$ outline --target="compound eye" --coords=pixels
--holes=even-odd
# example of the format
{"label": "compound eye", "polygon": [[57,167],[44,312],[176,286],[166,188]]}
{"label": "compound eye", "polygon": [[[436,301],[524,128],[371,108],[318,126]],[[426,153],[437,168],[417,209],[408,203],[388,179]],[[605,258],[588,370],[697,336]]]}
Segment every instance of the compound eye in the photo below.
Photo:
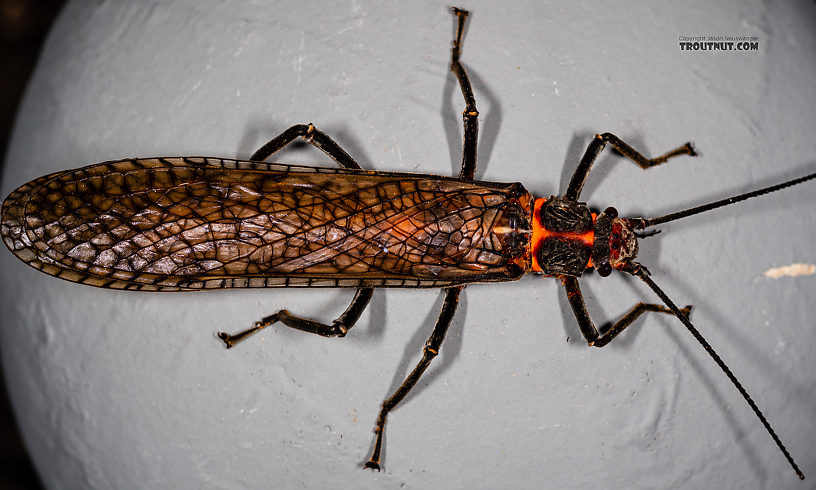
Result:
{"label": "compound eye", "polygon": [[605,262],[601,264],[596,268],[597,273],[602,277],[606,277],[610,275],[612,271],[612,266],[607,262]]}
{"label": "compound eye", "polygon": [[612,207],[609,207],[604,210],[604,214],[614,219],[618,216],[618,212],[616,208]]}

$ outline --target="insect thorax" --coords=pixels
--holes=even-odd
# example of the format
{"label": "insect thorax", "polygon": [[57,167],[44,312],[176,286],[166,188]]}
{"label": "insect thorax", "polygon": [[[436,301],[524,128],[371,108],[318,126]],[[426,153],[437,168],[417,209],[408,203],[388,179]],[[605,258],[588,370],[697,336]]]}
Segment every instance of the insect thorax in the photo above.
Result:
{"label": "insect thorax", "polygon": [[594,237],[593,216],[585,203],[570,201],[553,196],[536,200],[533,218],[534,227],[532,248],[533,270],[548,275],[580,276],[590,264]]}

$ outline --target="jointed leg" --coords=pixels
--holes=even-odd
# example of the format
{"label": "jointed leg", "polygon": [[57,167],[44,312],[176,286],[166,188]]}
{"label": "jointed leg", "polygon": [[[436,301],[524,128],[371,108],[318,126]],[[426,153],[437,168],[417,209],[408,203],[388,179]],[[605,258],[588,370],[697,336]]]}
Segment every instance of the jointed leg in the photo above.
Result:
{"label": "jointed leg", "polygon": [[644,169],[658,165],[673,157],[684,154],[691,156],[697,156],[690,142],[657,158],[649,159],[611,133],[604,133],[596,135],[588,146],[579,164],[571,178],[568,188],[564,195],[564,199],[575,201],[579,198],[581,191],[596,158],[605,147],[608,142],[618,151]]}
{"label": "jointed leg", "polygon": [[387,399],[383,403],[375,426],[376,440],[373,452],[365,467],[380,470],[380,456],[387,416],[390,411],[399,404],[415,385],[430,364],[433,359],[438,353],[456,309],[462,287],[454,287],[446,290],[446,294],[441,313],[433,330],[424,347],[422,357],[414,369],[395,392]]}
{"label": "jointed leg", "polygon": [[330,324],[323,323],[293,315],[284,309],[257,322],[251,328],[233,335],[219,331],[218,336],[229,348],[249,336],[279,321],[289,327],[306,332],[320,335],[326,337],[344,337],[348,330],[353,327],[368,304],[373,294],[373,289],[363,287],[358,289],[351,303],[341,315]]}
{"label": "jointed leg", "polygon": [[464,136],[462,163],[460,174],[461,178],[472,180],[475,174],[477,155],[478,125],[478,111],[476,107],[473,91],[466,72],[459,60],[465,23],[470,12],[453,7],[451,10],[458,20],[456,36],[453,42],[450,68],[457,78],[467,106],[463,112]]}
{"label": "jointed leg", "polygon": [[[291,328],[328,337],[343,337],[359,318],[373,295],[373,288],[358,288],[354,298],[343,314],[330,324],[326,324],[313,320],[293,315],[286,310],[281,310],[254,323],[253,327],[233,335],[219,331],[218,336],[229,348],[249,336],[275,323],[280,322]],[[323,151],[343,167],[353,169],[361,169],[360,165],[326,134],[316,129],[313,124],[303,124],[292,126],[257,150],[249,159],[261,162],[299,137]]]}
{"label": "jointed leg", "polygon": [[274,153],[283,148],[297,138],[302,137],[305,141],[321,150],[333,159],[342,167],[353,169],[361,169],[362,167],[344,150],[326,134],[317,129],[311,124],[301,124],[292,126],[257,150],[249,159],[253,161],[263,161]]}
{"label": "jointed leg", "polygon": [[[380,470],[380,458],[384,434],[388,413],[399,404],[416,384],[431,362],[437,355],[456,310],[462,286],[447,289],[441,312],[436,324],[424,347],[422,357],[414,369],[395,392],[383,402],[375,427],[376,439],[375,446],[371,456],[365,467]],[[457,8],[451,8],[452,13],[458,18],[456,34],[451,52],[451,69],[457,77],[467,106],[463,112],[464,134],[462,165],[460,173],[461,178],[472,180],[475,172],[478,131],[478,114],[472,89],[466,71],[459,61],[464,28],[468,12]]]}
{"label": "jointed leg", "polygon": [[[671,310],[662,305],[642,303],[638,303],[626,314],[616,322],[604,333],[600,334],[589,315],[579,287],[578,278],[568,277],[563,280],[569,302],[583,335],[589,346],[602,347],[606,345],[645,312],[650,311],[673,314]],[[687,317],[692,307],[690,305],[680,310]]]}

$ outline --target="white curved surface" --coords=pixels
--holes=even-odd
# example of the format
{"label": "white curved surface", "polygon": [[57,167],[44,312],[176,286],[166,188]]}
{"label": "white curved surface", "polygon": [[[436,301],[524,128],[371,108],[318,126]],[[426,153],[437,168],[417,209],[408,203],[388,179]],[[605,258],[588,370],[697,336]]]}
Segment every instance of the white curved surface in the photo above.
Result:
{"label": "white curved surface", "polygon": [[[587,349],[555,280],[530,277],[514,284],[468,287],[441,355],[411,397],[389,417],[384,473],[362,472],[380,402],[414,365],[442,301],[436,291],[378,291],[369,310],[345,339],[329,340],[277,327],[227,352],[213,336],[217,330],[237,331],[281,307],[328,320],[344,309],[352,291],[236,291],[162,294],[109,291],[75,285],[39,273],[2,252],[2,360],[22,433],[48,488],[498,488],[747,488],[803,488],[749,409],[677,320],[652,315],[604,349]],[[452,22],[443,2],[416,4],[361,2],[326,4],[188,0],[179,2],[71,2],[59,17],[21,109],[3,175],[2,194],[45,173],[121,157],[193,154],[244,158],[291,123],[315,122],[369,169],[452,174],[459,158],[461,97],[447,69]],[[537,196],[562,191],[592,133],[610,130],[647,153],[656,154],[692,140],[703,155],[644,172],[610,152],[601,158],[582,196],[598,209],[613,204],[625,215],[655,215],[735,194],[812,171],[816,160],[816,62],[815,5],[810,2],[661,2],[637,9],[536,2],[463,6],[474,10],[462,57],[471,74],[481,115],[480,179],[523,182]],[[814,317],[816,275],[769,280],[762,271],[796,262],[816,263],[816,194],[812,184],[663,227],[664,233],[641,244],[641,259],[676,303],[696,305],[692,319],[753,395],[805,472],[816,479]],[[630,280],[589,277],[583,284],[598,319],[620,315],[649,291]],[[679,51],[679,35],[758,35],[761,49],[757,53]],[[318,151],[287,151],[278,162],[330,164]]]}

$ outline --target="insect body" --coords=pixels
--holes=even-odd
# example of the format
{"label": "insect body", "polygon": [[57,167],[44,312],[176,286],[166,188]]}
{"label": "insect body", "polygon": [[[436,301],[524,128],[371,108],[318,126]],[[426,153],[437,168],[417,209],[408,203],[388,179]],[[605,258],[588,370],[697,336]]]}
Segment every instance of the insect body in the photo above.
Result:
{"label": "insect body", "polygon": [[[310,124],[293,126],[258,150],[249,161],[208,158],[163,158],[119,160],[44,176],[18,188],[3,203],[0,229],[4,242],[20,259],[42,271],[64,279],[107,288],[162,291],[214,289],[233,287],[354,287],[358,291],[348,308],[330,324],[279,311],[237,334],[219,333],[227,347],[274,323],[329,337],[342,337],[355,325],[377,287],[444,288],[445,296],[441,312],[416,367],[393,394],[384,401],[376,423],[374,451],[365,466],[378,470],[387,415],[408,394],[438,353],[456,309],[460,292],[468,284],[515,280],[530,272],[558,278],[563,284],[582,333],[589,345],[603,347],[647,310],[675,315],[703,346],[743,396],[799,476],[804,477],[762,413],[733,374],[687,318],[691,307],[678,308],[650,277],[648,270],[636,261],[638,239],[652,235],[644,229],[771,192],[816,178],[816,174],[658,218],[621,218],[613,207],[595,215],[578,197],[595,160],[608,143],[644,169],[681,155],[696,156],[690,143],[650,160],[609,132],[593,138],[562,196],[535,199],[520,183],[474,182],[478,118],[473,92],[459,57],[467,11],[452,9],[458,21],[451,57],[451,69],[459,81],[465,101],[462,169],[458,178],[364,170],[333,140]],[[639,303],[603,333],[596,328],[585,305],[577,279],[592,268],[605,277],[615,270],[637,276],[656,293],[663,305]],[[300,137],[332,157],[342,167],[335,169],[263,163],[269,156]]]}

